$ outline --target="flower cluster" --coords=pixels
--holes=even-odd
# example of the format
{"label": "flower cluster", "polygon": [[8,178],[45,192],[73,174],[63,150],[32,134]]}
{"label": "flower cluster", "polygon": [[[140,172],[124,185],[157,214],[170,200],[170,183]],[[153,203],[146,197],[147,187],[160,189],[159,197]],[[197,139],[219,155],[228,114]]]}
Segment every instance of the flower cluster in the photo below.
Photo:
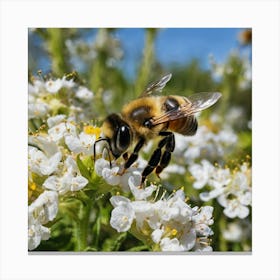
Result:
{"label": "flower cluster", "polygon": [[47,80],[45,81],[41,79],[34,78],[32,82],[28,86],[28,116],[29,120],[38,119],[43,119],[47,117],[56,115],[60,112],[65,112],[68,116],[75,117],[76,121],[88,120],[92,113],[92,109],[90,101],[92,101],[94,97],[93,93],[85,87],[79,85],[72,80],[74,79],[68,80],[65,75],[62,79]]}
{"label": "flower cluster", "polygon": [[[129,184],[132,190],[136,188],[137,192],[133,201],[123,196],[113,196],[110,200],[114,208],[112,212],[110,222],[111,226],[119,232],[124,232],[130,230],[139,237],[145,240],[150,240],[153,251],[212,251],[209,238],[213,233],[210,227],[213,223],[212,214],[214,208],[207,206],[201,208],[189,206],[185,201],[185,195],[183,191],[179,190],[169,197],[167,199],[163,198],[156,201],[147,199],[156,187],[152,185],[142,190],[130,180]],[[141,200],[138,200],[141,193],[143,194]]]}
{"label": "flower cluster", "polygon": [[140,187],[141,183],[141,168],[137,167],[130,167],[125,173],[121,172],[123,167],[118,165],[114,162],[110,163],[106,160],[101,158],[96,161],[95,166],[96,173],[104,178],[107,183],[111,185],[119,185],[122,191],[133,194],[132,199],[120,195],[112,196],[110,201],[114,208],[111,214],[110,225],[119,232],[124,232],[130,230],[140,238],[144,240],[151,240],[150,246],[156,251],[212,251],[209,238],[213,233],[209,226],[213,224],[212,214],[213,208],[209,206],[201,207],[203,208],[192,207],[185,202],[185,195],[183,191],[179,190],[171,195],[167,198],[163,197],[158,199],[150,197],[159,187],[155,185],[146,186],[145,188]]}
{"label": "flower cluster", "polygon": [[209,161],[204,160],[199,164],[193,164],[189,169],[195,180],[193,187],[197,189],[201,189],[205,186],[211,187],[210,191],[200,193],[200,199],[203,201],[208,201],[216,197],[220,205],[224,207],[224,213],[227,217],[232,218],[239,217],[237,218],[244,219],[249,215],[249,206],[251,206],[252,197],[251,190],[251,170],[245,162],[240,166],[240,170],[234,170],[232,171],[228,168],[222,168],[213,166]]}
{"label": "flower cluster", "polygon": [[203,125],[199,126],[197,132],[194,136],[190,137],[186,137],[182,135],[178,134],[175,135],[176,145],[174,155],[179,158],[183,158],[186,163],[190,164],[194,163],[198,159],[206,158],[210,160],[215,160],[223,158],[225,154],[229,153],[233,148],[237,142],[237,135],[229,127],[225,127],[217,131],[212,126],[216,124],[214,122],[209,125]]}
{"label": "flower cluster", "polygon": [[[59,197],[68,193],[81,190],[89,183],[88,179],[81,175],[77,162],[77,157],[81,156],[84,158],[93,154],[93,145],[97,137],[99,137],[100,129],[91,125],[83,125],[83,127],[77,124],[76,120],[85,118],[84,114],[77,115],[77,104],[93,98],[93,94],[86,88],[77,86],[74,82],[63,79],[44,81],[38,80],[34,80],[33,84],[29,84],[29,119],[35,123],[39,120],[38,124],[43,123],[37,130],[29,135],[28,156],[29,185],[33,185],[33,189],[39,189],[39,196],[31,199],[31,203],[28,208],[29,215],[28,228],[28,246],[29,250],[33,250],[40,244],[41,240],[47,240],[50,236],[50,229],[45,226],[48,222],[54,220],[58,212]],[[65,110],[65,114],[56,114],[63,110],[73,97],[73,106]],[[66,96],[67,101],[64,105],[61,100]]]}
{"label": "flower cluster", "polygon": [[49,191],[45,190],[28,208],[28,249],[33,250],[40,244],[41,240],[45,240],[49,239],[50,235],[50,228],[42,226],[50,221],[52,221],[56,217],[58,210],[58,196],[57,192],[53,191]]}

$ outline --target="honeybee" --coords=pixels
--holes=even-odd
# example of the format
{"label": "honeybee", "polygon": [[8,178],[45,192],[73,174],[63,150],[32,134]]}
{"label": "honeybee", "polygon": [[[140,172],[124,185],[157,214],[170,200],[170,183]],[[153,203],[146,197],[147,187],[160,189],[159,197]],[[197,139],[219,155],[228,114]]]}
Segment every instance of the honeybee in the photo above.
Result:
{"label": "honeybee", "polygon": [[[142,185],[145,181],[147,176],[155,170],[157,177],[169,163],[171,158],[171,154],[174,150],[175,144],[174,132],[188,136],[195,135],[198,125],[197,120],[194,114],[207,108],[216,103],[221,96],[219,92],[198,93],[188,97],[173,95],[164,96],[158,95],[152,95],[152,93],[161,91],[171,78],[172,73],[164,76],[156,82],[150,84],[144,91],[139,98],[130,102],[123,107],[120,114],[113,113],[106,118],[102,126],[103,137],[98,139],[94,145],[94,159],[96,154],[95,147],[96,143],[100,141],[106,141],[108,144],[108,148],[112,156],[116,159],[122,156],[125,160],[123,173],[137,160],[139,151],[149,140],[159,136],[162,137],[155,151],[153,152],[147,165],[142,172]],[[134,149],[128,157],[127,149],[135,143]]]}

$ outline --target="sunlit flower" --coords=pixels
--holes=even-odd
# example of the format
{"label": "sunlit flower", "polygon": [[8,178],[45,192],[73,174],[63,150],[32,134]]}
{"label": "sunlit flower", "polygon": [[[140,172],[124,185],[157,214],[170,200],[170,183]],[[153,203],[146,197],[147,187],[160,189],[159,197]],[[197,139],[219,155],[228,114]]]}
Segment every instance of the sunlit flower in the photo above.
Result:
{"label": "sunlit flower", "polygon": [[214,170],[214,166],[208,161],[207,160],[203,160],[202,159],[201,164],[192,164],[189,168],[189,170],[192,175],[196,181],[194,182],[193,187],[196,189],[200,189],[204,187],[208,182]]}
{"label": "sunlit flower", "polygon": [[43,225],[50,221],[54,220],[57,214],[58,210],[58,196],[57,192],[53,191],[44,191],[28,208],[28,249],[33,250],[40,245],[41,240],[45,240],[49,239],[50,235],[50,229],[44,226]]}
{"label": "sunlit flower", "polygon": [[188,251],[194,249],[197,238],[202,236],[207,237],[213,234],[213,231],[209,228],[213,223],[212,216],[213,208],[209,206],[203,207],[199,209],[197,207],[192,208],[185,203],[185,195],[181,189],[166,199],[160,199],[156,201],[148,200],[138,200],[132,201],[127,198],[120,196],[113,196],[110,200],[114,207],[111,218],[111,226],[120,231],[128,231],[135,221],[136,230],[144,237],[151,239],[158,247],[162,251]]}
{"label": "sunlit flower", "polygon": [[42,118],[46,116],[50,109],[49,105],[45,103],[40,101],[36,101],[35,103],[29,103],[28,106],[28,119],[38,118]]}
{"label": "sunlit flower", "polygon": [[93,95],[92,91],[89,90],[85,87],[80,86],[77,91],[76,90],[75,96],[81,100],[85,101],[86,102],[87,102],[93,99]]}
{"label": "sunlit flower", "polygon": [[77,165],[74,159],[70,156],[68,156],[64,162],[64,166],[65,170],[61,176],[54,175],[47,178],[43,184],[43,187],[50,190],[55,190],[61,195],[69,191],[76,191],[80,190],[85,187],[88,183],[88,180],[81,175]]}
{"label": "sunlit flower", "polygon": [[81,132],[78,136],[72,135],[74,134],[65,135],[65,142],[69,149],[73,152],[77,154],[84,153],[82,154],[89,155],[93,155],[93,146],[95,142],[96,138],[95,135],[90,135],[83,132]]}
{"label": "sunlit flower", "polygon": [[60,151],[56,152],[56,153],[49,157],[47,157],[45,153],[42,152],[42,151],[35,147],[29,146],[28,149],[28,160],[29,170],[39,175],[49,175],[55,172],[57,169],[62,157],[62,155]]}
{"label": "sunlit flower", "polygon": [[119,201],[117,205],[113,210],[111,214],[110,225],[114,228],[119,232],[124,232],[128,230],[130,228],[134,218],[135,214],[130,202],[124,201]]}
{"label": "sunlit flower", "polygon": [[75,135],[76,133],[76,127],[72,122],[68,121],[64,122],[64,121],[62,122],[57,124],[52,127],[48,130],[48,134],[51,140],[56,142],[62,139],[64,136],[69,135]]}
{"label": "sunlit flower", "polygon": [[41,242],[41,240],[48,240],[50,237],[50,229],[44,226],[40,223],[39,224],[38,220],[33,218],[34,217],[29,217],[28,236],[28,250],[33,250],[38,247]]}
{"label": "sunlit flower", "polygon": [[63,86],[63,80],[61,79],[58,79],[54,80],[50,80],[46,81],[45,86],[46,90],[50,93],[57,93]]}
{"label": "sunlit flower", "polygon": [[31,215],[32,212],[33,217],[38,220],[41,224],[45,224],[50,221],[51,221],[56,217],[58,210],[58,195],[56,191],[44,191],[30,206],[29,204],[28,210]]}
{"label": "sunlit flower", "polygon": [[202,171],[204,166],[198,164],[190,168],[197,181],[194,183],[194,187],[196,183],[200,186],[204,187],[203,186],[207,185],[211,187],[210,191],[200,193],[200,198],[204,201],[208,201],[212,199],[217,198],[219,204],[225,208],[223,212],[227,217],[232,218],[238,217],[242,219],[246,218],[249,214],[249,207],[251,204],[251,171],[248,167],[248,165],[244,163],[244,164],[240,166],[239,171],[231,172],[229,168],[211,168],[211,171],[209,173],[205,172],[206,174],[203,178],[207,178],[201,181],[199,175]]}

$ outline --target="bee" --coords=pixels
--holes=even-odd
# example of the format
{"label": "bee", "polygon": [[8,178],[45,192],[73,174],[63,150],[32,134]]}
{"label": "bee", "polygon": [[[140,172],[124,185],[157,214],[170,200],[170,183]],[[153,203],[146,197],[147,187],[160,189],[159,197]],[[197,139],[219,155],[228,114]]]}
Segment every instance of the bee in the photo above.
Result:
{"label": "bee", "polygon": [[[172,73],[164,76],[156,82],[150,84],[144,91],[139,98],[130,102],[123,107],[120,114],[113,113],[106,118],[102,126],[103,137],[98,139],[94,145],[94,159],[96,154],[95,146],[98,141],[106,141],[111,155],[116,159],[123,155],[125,162],[122,174],[137,160],[140,150],[148,141],[157,137],[161,137],[157,147],[152,154],[147,164],[142,173],[142,185],[145,181],[147,176],[154,171],[158,177],[164,168],[168,166],[171,158],[171,154],[175,148],[175,140],[174,133],[178,133],[187,136],[195,135],[198,125],[195,113],[206,109],[216,103],[221,96],[219,92],[198,93],[187,97],[175,95],[161,96],[163,95],[152,95],[152,93],[161,91],[171,78]],[[134,149],[129,156],[127,151],[134,143]]]}

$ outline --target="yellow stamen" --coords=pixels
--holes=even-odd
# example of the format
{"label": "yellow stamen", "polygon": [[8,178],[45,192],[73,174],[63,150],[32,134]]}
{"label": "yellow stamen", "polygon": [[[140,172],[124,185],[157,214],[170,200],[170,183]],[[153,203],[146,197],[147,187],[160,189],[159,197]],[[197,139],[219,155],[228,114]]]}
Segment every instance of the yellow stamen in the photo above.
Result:
{"label": "yellow stamen", "polygon": [[171,231],[171,235],[174,236],[176,236],[178,232],[176,229],[172,229]]}
{"label": "yellow stamen", "polygon": [[98,127],[95,127],[91,125],[88,125],[84,127],[84,133],[91,135],[95,135],[97,137],[95,138],[99,138],[101,131],[102,130]]}
{"label": "yellow stamen", "polygon": [[36,185],[33,181],[30,185],[30,188],[33,192],[36,188]]}

